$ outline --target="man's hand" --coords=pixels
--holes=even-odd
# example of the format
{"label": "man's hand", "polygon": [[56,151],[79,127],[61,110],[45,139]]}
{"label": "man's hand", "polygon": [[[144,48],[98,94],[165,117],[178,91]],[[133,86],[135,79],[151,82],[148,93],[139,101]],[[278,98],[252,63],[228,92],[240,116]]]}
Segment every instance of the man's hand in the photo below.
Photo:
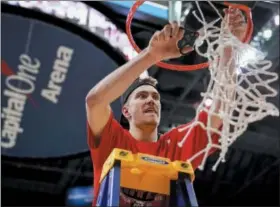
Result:
{"label": "man's hand", "polygon": [[[178,41],[182,39],[184,34],[184,30],[178,26],[178,24],[174,22],[165,26],[161,31],[157,31],[152,37],[149,44],[148,48],[147,48],[150,54],[154,57],[156,61],[160,61],[166,59],[177,58],[181,56],[180,50],[179,49],[177,45]],[[188,47],[183,50],[184,54],[185,53],[192,51],[194,49],[192,47]]]}
{"label": "man's hand", "polygon": [[236,36],[241,42],[245,37],[247,28],[247,24],[244,17],[239,9],[231,8],[230,9],[226,9],[225,12],[226,15],[224,21],[225,24],[229,24],[229,29],[234,36]]}
{"label": "man's hand", "polygon": [[[225,27],[225,24],[228,24],[230,32],[235,36],[241,41],[245,38],[247,27],[247,25],[242,14],[240,10],[236,9],[225,9],[225,15],[224,22],[222,22],[222,27]],[[223,56],[220,63],[221,64],[221,68],[223,68],[227,65],[229,60],[230,60],[232,53],[232,48],[230,45],[229,47],[225,47]],[[219,129],[222,124],[222,119],[218,116],[212,115],[210,116],[211,122],[211,128],[213,128],[219,130]],[[230,65],[228,71],[229,69],[228,77],[227,77],[229,82],[232,82],[236,80],[235,78],[236,73],[234,71],[236,70],[236,66],[234,60],[233,60]],[[222,92],[226,94],[219,94],[219,96],[227,96],[229,100],[230,99],[234,99],[234,92],[236,91],[232,90],[226,91],[225,90]],[[216,107],[215,112],[219,114],[219,110],[225,110],[221,108],[222,103],[220,99],[216,104]],[[222,112],[224,113],[229,113],[229,110],[225,111]]]}

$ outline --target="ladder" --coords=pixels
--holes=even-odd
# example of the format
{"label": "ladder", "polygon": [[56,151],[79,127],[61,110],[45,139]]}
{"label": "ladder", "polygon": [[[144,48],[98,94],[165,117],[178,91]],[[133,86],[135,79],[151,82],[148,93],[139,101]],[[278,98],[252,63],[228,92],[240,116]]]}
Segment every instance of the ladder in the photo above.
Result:
{"label": "ladder", "polygon": [[115,148],[107,159],[103,166],[100,181],[100,189],[97,201],[97,206],[119,206],[120,198],[120,188],[122,187],[137,190],[145,191],[169,196],[169,202],[168,206],[192,206],[198,206],[196,197],[192,183],[194,179],[194,172],[190,163],[178,161],[171,162],[169,159],[145,154],[140,153],[134,154],[129,151]]}

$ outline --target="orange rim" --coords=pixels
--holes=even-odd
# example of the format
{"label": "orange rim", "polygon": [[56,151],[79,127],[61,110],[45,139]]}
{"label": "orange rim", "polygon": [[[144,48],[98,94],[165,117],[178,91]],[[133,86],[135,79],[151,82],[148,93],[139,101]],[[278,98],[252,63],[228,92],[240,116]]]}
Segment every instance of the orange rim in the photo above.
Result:
{"label": "orange rim", "polygon": [[[126,22],[126,32],[128,36],[128,38],[132,46],[135,50],[135,51],[139,53],[142,51],[141,50],[135,42],[131,31],[131,24],[135,14],[137,10],[145,1],[146,0],[137,0],[131,8],[127,17]],[[241,42],[245,43],[248,43],[251,39],[251,38],[253,31],[253,25],[251,13],[251,9],[248,7],[244,5],[238,4],[233,4],[226,2],[223,3],[228,7],[237,8],[245,12],[246,18],[248,22],[248,24],[246,34],[244,40]],[[208,62],[192,65],[184,65],[170,64],[163,62],[158,62],[156,65],[162,68],[171,70],[182,71],[189,71],[201,69],[206,68],[210,65]]]}

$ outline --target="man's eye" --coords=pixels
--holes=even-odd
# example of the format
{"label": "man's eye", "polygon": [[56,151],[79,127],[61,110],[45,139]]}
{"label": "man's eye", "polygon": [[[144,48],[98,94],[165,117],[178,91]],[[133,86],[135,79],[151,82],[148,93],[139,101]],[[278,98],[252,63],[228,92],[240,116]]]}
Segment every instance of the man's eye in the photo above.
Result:
{"label": "man's eye", "polygon": [[153,98],[155,100],[159,100],[161,98],[157,95],[154,95]]}
{"label": "man's eye", "polygon": [[145,94],[141,94],[138,96],[142,99],[147,97],[147,95]]}

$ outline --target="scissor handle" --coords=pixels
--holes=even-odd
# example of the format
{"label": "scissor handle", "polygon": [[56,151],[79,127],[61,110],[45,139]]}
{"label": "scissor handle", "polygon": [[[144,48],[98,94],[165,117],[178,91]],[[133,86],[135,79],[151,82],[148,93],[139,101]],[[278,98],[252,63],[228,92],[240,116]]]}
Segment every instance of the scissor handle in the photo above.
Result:
{"label": "scissor handle", "polygon": [[185,47],[193,47],[195,42],[195,41],[199,35],[199,33],[188,28],[184,28],[184,34],[183,38],[179,41],[178,40],[178,45],[177,45],[181,54],[184,55],[188,54],[189,53],[184,53],[184,51],[183,51]]}

